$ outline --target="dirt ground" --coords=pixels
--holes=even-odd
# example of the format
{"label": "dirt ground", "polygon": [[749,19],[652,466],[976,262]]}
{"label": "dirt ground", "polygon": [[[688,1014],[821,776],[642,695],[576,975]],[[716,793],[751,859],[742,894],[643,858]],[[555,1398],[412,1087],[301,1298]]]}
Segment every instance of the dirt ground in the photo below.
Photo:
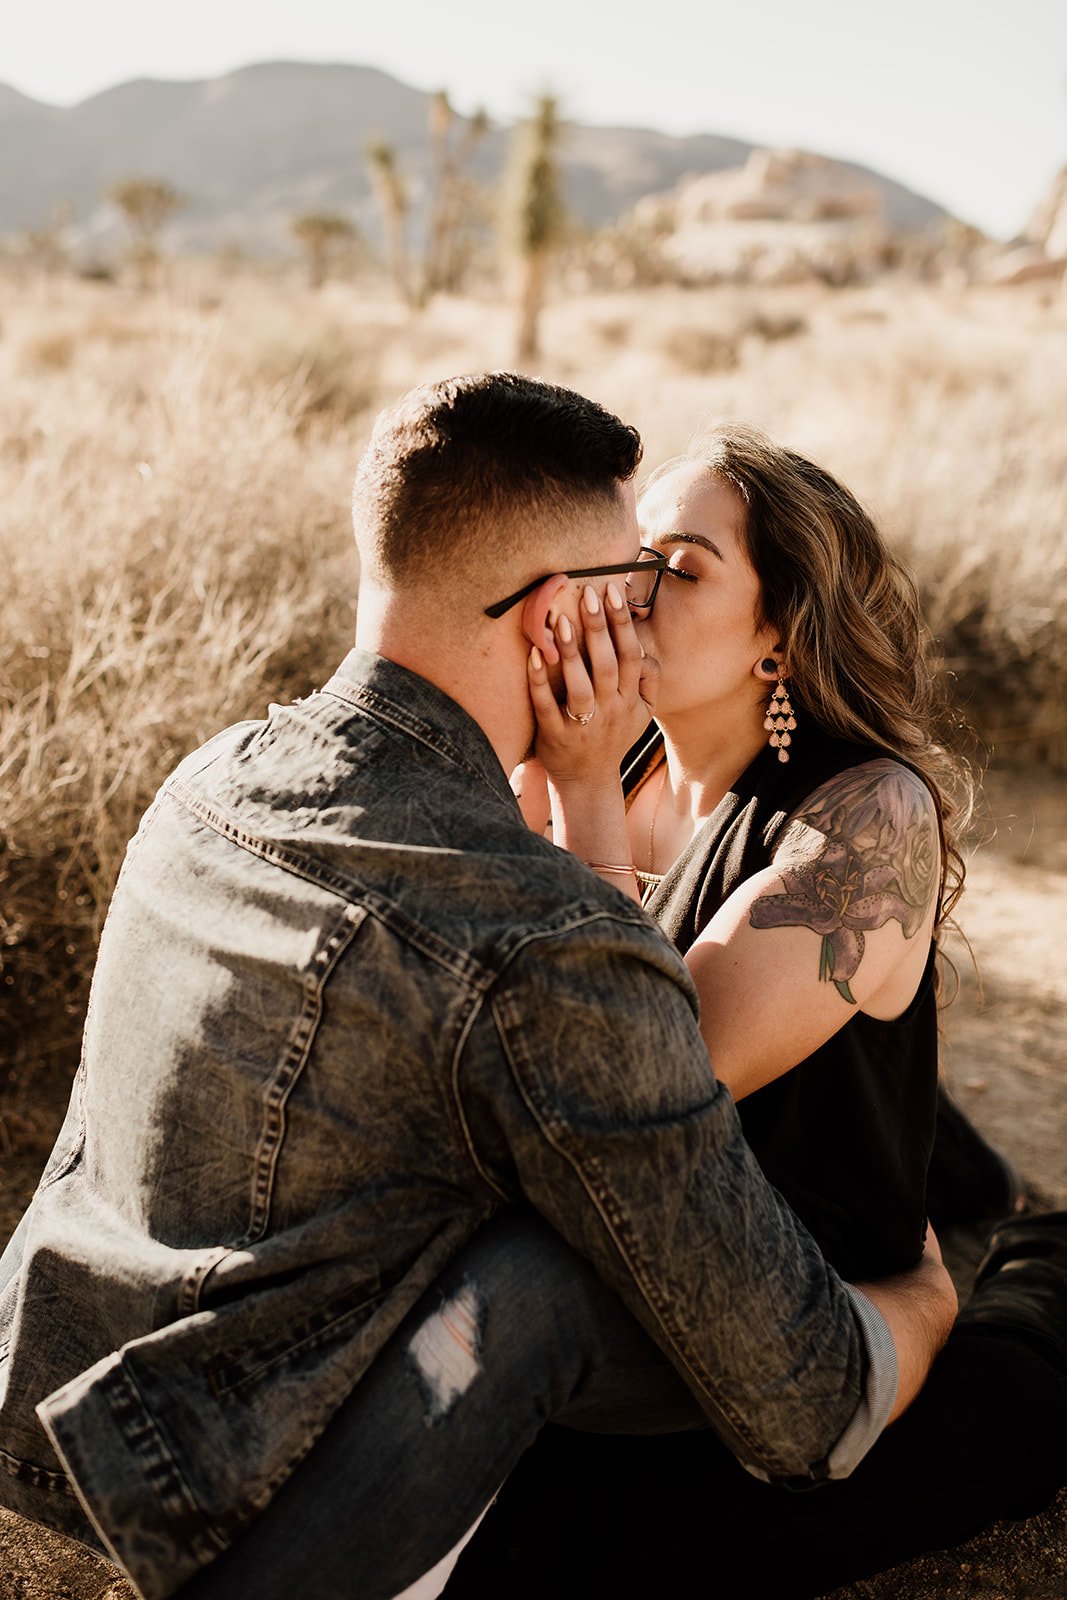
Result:
{"label": "dirt ground", "polygon": [[969,863],[967,890],[959,909],[959,924],[974,953],[973,962],[962,939],[952,938],[947,947],[960,974],[961,996],[944,1015],[943,1068],[952,1090],[976,1123],[1017,1165],[1047,1206],[1067,1208],[1067,962],[1064,957],[1067,922],[1067,777],[1043,772],[1017,774],[1000,769],[987,775],[978,827],[986,837]]}
{"label": "dirt ground", "polygon": [[[944,1015],[943,1069],[954,1093],[978,1125],[1020,1167],[1040,1208],[1067,1206],[1067,970],[1062,945],[1067,918],[1067,780],[1044,772],[1015,773],[1005,769],[987,775],[980,827],[981,843],[970,863],[967,892],[958,917],[974,958],[960,937],[948,945],[960,977],[959,998]],[[1005,1525],[960,1550],[924,1560],[848,1590],[849,1595],[877,1600],[1061,1600],[1067,1592],[1067,1501],[1062,1495],[1054,1510],[1026,1525]],[[134,1600],[132,1592],[113,1570],[73,1546],[0,1512],[0,1600]],[[45,1151],[21,1148],[0,1148],[0,1239],[9,1233],[33,1187]],[[964,1291],[976,1248],[972,1238],[944,1240]],[[52,1107],[57,1127],[62,1107]],[[305,1593],[315,1595],[311,1575]]]}

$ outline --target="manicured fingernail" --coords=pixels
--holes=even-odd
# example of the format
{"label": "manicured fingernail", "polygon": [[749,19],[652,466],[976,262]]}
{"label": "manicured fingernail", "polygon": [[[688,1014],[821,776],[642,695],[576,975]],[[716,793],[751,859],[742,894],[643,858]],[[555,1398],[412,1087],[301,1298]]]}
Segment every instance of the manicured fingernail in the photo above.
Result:
{"label": "manicured fingernail", "polygon": [[586,608],[591,615],[596,615],[600,610],[600,600],[594,588],[590,585],[586,585],[584,591],[583,597]]}
{"label": "manicured fingernail", "polygon": [[562,615],[559,619],[557,626],[557,632],[560,639],[565,644],[570,643],[573,637],[573,629],[569,619],[566,615]]}
{"label": "manicured fingernail", "polygon": [[531,647],[530,656],[531,665],[536,672],[542,670],[544,664],[541,652],[536,645]]}
{"label": "manicured fingernail", "polygon": [[618,610],[623,610],[623,599],[621,594],[614,582],[610,582],[607,587],[606,593],[609,602],[613,609]]}

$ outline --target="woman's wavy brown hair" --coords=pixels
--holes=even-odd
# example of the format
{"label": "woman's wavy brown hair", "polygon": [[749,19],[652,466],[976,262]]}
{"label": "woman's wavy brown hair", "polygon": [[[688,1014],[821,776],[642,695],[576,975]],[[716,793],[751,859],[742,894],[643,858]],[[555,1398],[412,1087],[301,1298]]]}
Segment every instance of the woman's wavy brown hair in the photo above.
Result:
{"label": "woman's wavy brown hair", "polygon": [[876,745],[905,762],[923,778],[935,799],[943,838],[938,924],[947,918],[962,891],[965,869],[957,841],[970,813],[973,793],[969,767],[947,742],[954,722],[912,578],[884,543],[871,518],[853,495],[828,472],[751,427],[724,423],[693,441],[686,455],[731,484],[745,503],[744,540],[761,588],[762,617],[756,620],[778,629],[792,698],[829,733],[855,742]]}

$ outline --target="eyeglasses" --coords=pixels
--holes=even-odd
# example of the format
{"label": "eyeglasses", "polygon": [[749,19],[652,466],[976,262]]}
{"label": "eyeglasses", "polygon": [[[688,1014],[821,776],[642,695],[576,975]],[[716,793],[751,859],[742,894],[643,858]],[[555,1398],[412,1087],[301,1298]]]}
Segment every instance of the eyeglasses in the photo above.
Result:
{"label": "eyeglasses", "polygon": [[[663,552],[642,547],[639,555],[634,561],[566,571],[561,575],[574,579],[626,574],[627,603],[634,609],[649,610],[653,605],[663,573],[668,565],[667,557]],[[506,598],[486,608],[483,614],[494,619],[499,618],[539,587],[552,573],[537,578]]]}

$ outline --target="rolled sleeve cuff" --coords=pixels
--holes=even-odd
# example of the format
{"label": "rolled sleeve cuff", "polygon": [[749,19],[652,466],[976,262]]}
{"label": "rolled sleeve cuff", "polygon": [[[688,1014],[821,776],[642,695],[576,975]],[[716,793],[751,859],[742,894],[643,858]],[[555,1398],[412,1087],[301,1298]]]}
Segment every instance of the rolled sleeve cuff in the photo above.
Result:
{"label": "rolled sleeve cuff", "polygon": [[[895,1346],[886,1320],[871,1301],[858,1289],[846,1283],[844,1287],[849,1296],[864,1343],[866,1357],[866,1375],[864,1389],[855,1413],[812,1482],[789,1485],[801,1488],[814,1486],[815,1482],[844,1478],[851,1474],[879,1437],[886,1425],[896,1400],[899,1381],[899,1371]],[[743,1462],[749,1472],[764,1481],[772,1481],[763,1470]]]}
{"label": "rolled sleeve cuff", "polygon": [[899,1372],[895,1346],[886,1320],[871,1301],[854,1286],[845,1284],[864,1339],[867,1356],[867,1370],[865,1388],[856,1412],[828,1457],[828,1477],[834,1479],[847,1477],[865,1456],[885,1428],[897,1397]]}

